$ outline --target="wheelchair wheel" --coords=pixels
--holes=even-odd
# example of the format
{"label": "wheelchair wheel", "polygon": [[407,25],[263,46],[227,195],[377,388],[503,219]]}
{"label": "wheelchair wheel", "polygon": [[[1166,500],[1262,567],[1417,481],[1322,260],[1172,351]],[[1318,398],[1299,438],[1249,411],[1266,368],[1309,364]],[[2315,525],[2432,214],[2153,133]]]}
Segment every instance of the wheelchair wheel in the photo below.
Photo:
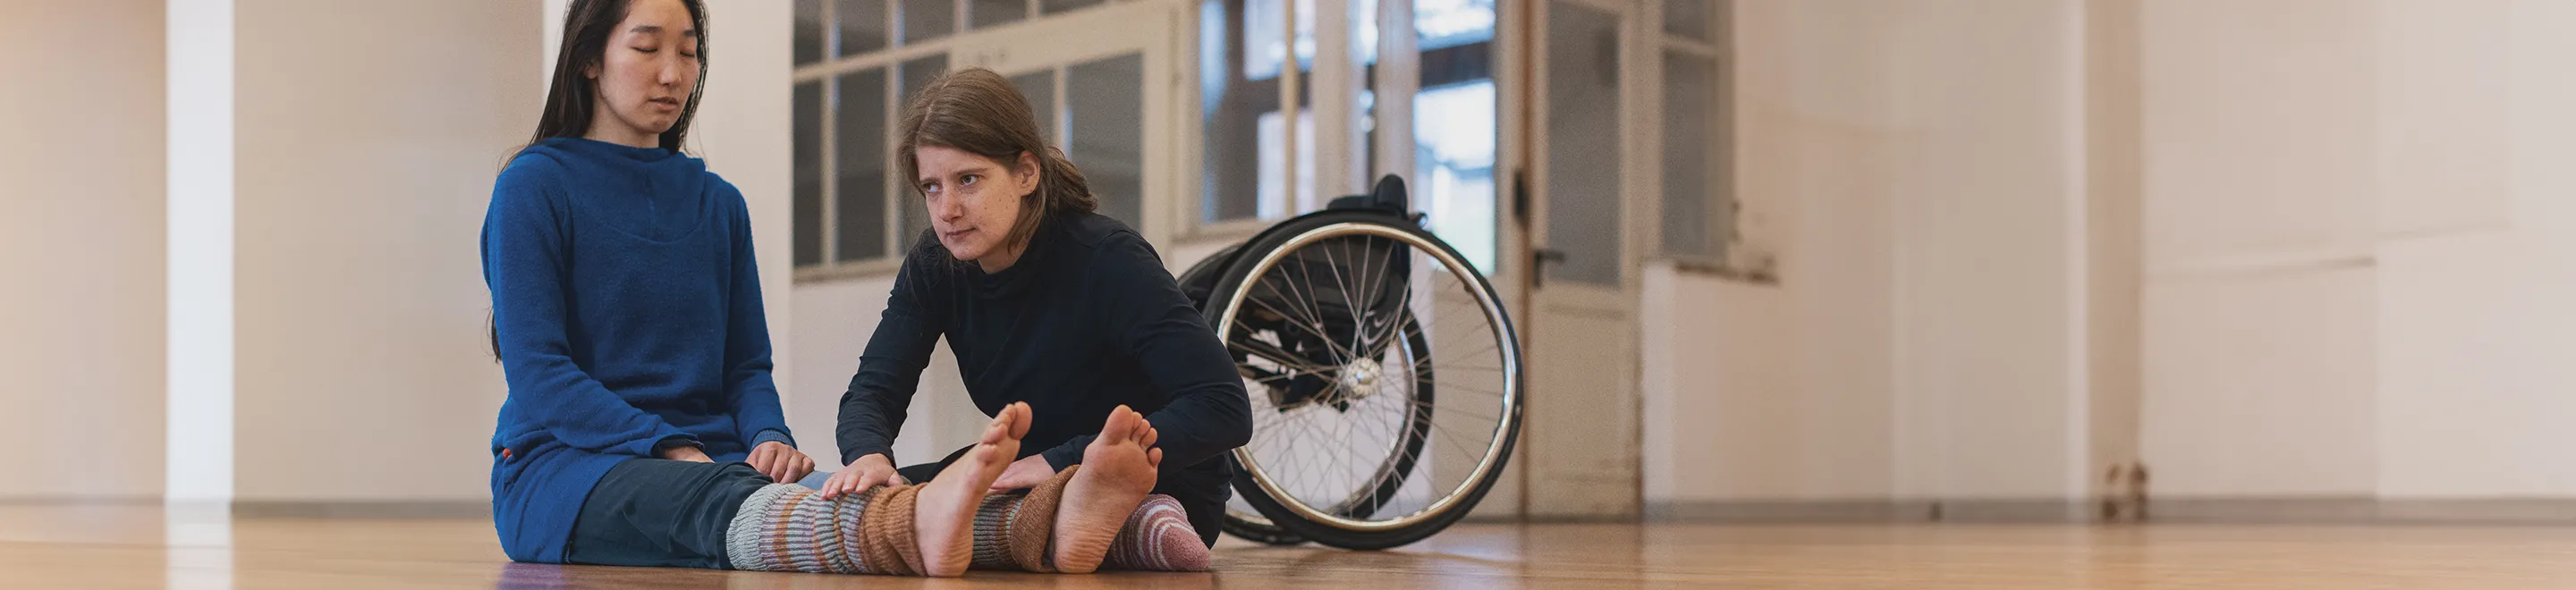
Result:
{"label": "wheelchair wheel", "polygon": [[1305,543],[1306,539],[1277,526],[1251,508],[1241,496],[1237,495],[1228,502],[1227,509],[1220,522],[1220,530],[1226,534],[1259,543],[1276,546],[1287,546]]}
{"label": "wheelchair wheel", "polygon": [[[1466,515],[1498,479],[1519,431],[1522,377],[1516,337],[1496,292],[1457,252],[1406,218],[1381,211],[1329,210],[1284,222],[1230,253],[1201,307],[1238,364],[1255,414],[1252,442],[1234,451],[1236,495],[1269,525],[1287,535],[1345,549],[1381,549],[1411,543],[1442,530]],[[1229,509],[1228,532],[1259,541],[1264,529]]]}

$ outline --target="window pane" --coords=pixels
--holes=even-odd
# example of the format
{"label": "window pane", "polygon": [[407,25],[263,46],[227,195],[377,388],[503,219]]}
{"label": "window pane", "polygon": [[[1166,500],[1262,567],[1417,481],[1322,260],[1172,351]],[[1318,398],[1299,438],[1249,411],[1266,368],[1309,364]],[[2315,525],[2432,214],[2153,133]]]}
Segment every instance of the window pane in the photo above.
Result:
{"label": "window pane", "polygon": [[1028,102],[1033,117],[1036,121],[1042,140],[1051,145],[1062,146],[1063,140],[1058,134],[1057,125],[1058,114],[1054,109],[1055,70],[1045,70],[1011,77],[1010,81]]}
{"label": "window pane", "polygon": [[[1286,16],[1285,0],[1247,0],[1236,4],[1241,8],[1233,12],[1244,38],[1243,47],[1248,50],[1240,54],[1248,78],[1256,80],[1277,78],[1290,48],[1290,43],[1283,41],[1282,18]],[[1300,71],[1310,71],[1314,54],[1314,0],[1296,0],[1296,28],[1294,46]]]}
{"label": "window pane", "polygon": [[1042,13],[1051,15],[1102,4],[1103,0],[1043,0],[1041,4]]}
{"label": "window pane", "polygon": [[1546,142],[1546,244],[1565,255],[1564,261],[1545,265],[1546,279],[1609,286],[1621,284],[1623,269],[1619,239],[1621,210],[1618,188],[1621,165],[1618,74],[1619,19],[1616,15],[1563,0],[1550,5],[1545,52]]}
{"label": "window pane", "polygon": [[888,155],[885,143],[888,116],[885,72],[877,68],[845,74],[837,79],[835,146],[836,261],[866,260],[886,256],[886,212]]}
{"label": "window pane", "polygon": [[901,0],[902,41],[906,44],[912,44],[947,36],[954,33],[957,27],[955,9],[959,0]]}
{"label": "window pane", "polygon": [[888,30],[890,21],[888,0],[836,0],[836,19],[840,24],[837,38],[837,56],[850,56],[888,48],[891,37]]}
{"label": "window pane", "polygon": [[821,87],[819,83],[810,82],[796,85],[793,91],[791,120],[793,132],[792,145],[792,265],[799,267],[821,263],[822,198],[821,117]]}
{"label": "window pane", "polygon": [[1425,51],[1487,41],[1493,39],[1495,22],[1495,0],[1415,0],[1414,7],[1418,49]]}
{"label": "window pane", "polygon": [[823,0],[793,0],[794,26],[792,36],[793,64],[800,65],[818,61],[823,57],[826,26],[822,13]]}
{"label": "window pane", "polygon": [[1416,0],[1416,38],[1442,42],[1418,47],[1419,91],[1413,99],[1414,169],[1407,181],[1417,208],[1427,213],[1426,226],[1455,248],[1479,271],[1490,274],[1504,270],[1498,252],[1500,198],[1495,166],[1500,125],[1495,74],[1497,61],[1490,2]]}
{"label": "window pane", "polygon": [[1028,5],[1025,0],[971,0],[968,7],[973,28],[979,29],[1027,19]]}
{"label": "window pane", "polygon": [[1664,28],[1667,33],[1677,36],[1702,41],[1711,41],[1713,3],[1719,0],[1664,0]]}
{"label": "window pane", "polygon": [[[1257,79],[1247,74],[1246,0],[1212,0],[1201,14],[1201,109],[1204,114],[1201,183],[1202,206],[1199,217],[1202,222],[1278,218],[1285,213],[1284,198],[1265,204],[1260,196],[1264,190],[1262,161],[1278,159],[1282,144],[1275,129],[1266,141],[1262,130],[1265,117],[1275,122],[1280,107],[1278,78],[1274,75]],[[1270,180],[1267,185],[1272,193],[1279,192],[1279,180]],[[1275,18],[1266,21],[1275,29],[1279,21]]]}
{"label": "window pane", "polygon": [[1498,225],[1495,165],[1497,125],[1496,86],[1490,78],[1421,90],[1414,102],[1416,154],[1416,171],[1407,180],[1416,208],[1427,213],[1427,228],[1465,256],[1471,265],[1485,273],[1499,272],[1495,259]]}
{"label": "window pane", "polygon": [[1082,170],[1100,204],[1101,213],[1142,229],[1142,116],[1143,55],[1131,54],[1071,66],[1066,75],[1070,146],[1067,155]]}
{"label": "window pane", "polygon": [[1662,246],[1665,254],[1703,256],[1711,254],[1708,232],[1714,179],[1710,146],[1715,130],[1711,123],[1714,118],[1713,60],[1678,52],[1667,52],[1664,57],[1663,174]]}
{"label": "window pane", "polygon": [[[905,179],[898,185],[906,188],[896,192],[895,197],[900,203],[902,228],[896,239],[898,252],[909,252],[910,247],[930,228],[928,213],[918,191],[910,188],[911,179]],[[908,103],[923,87],[946,71],[949,57],[945,54],[936,54],[902,62],[898,67],[898,75],[902,81],[900,98],[896,108]],[[889,171],[892,175],[900,171]]]}

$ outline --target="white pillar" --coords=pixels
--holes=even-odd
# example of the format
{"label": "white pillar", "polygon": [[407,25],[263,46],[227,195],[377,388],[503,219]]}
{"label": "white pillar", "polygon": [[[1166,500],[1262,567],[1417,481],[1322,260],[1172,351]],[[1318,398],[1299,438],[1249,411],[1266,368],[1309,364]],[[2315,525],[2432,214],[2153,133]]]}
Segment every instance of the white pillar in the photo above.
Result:
{"label": "white pillar", "polygon": [[233,489],[233,455],[234,37],[232,0],[170,0],[167,5],[168,241],[168,378],[166,502],[220,504],[230,501]]}

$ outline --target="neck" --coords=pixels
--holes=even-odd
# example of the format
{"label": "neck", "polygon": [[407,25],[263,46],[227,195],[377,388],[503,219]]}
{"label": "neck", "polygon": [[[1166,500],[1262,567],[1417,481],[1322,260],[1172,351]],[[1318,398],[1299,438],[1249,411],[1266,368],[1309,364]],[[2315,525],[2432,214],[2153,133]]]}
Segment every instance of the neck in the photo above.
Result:
{"label": "neck", "polygon": [[979,258],[975,261],[982,270],[988,274],[999,273],[1013,266],[1024,253],[1027,246],[1025,240],[1018,244],[1003,248]]}
{"label": "neck", "polygon": [[586,139],[641,148],[660,148],[659,134],[638,129],[623,122],[612,115],[605,104],[594,104],[593,116],[583,136]]}

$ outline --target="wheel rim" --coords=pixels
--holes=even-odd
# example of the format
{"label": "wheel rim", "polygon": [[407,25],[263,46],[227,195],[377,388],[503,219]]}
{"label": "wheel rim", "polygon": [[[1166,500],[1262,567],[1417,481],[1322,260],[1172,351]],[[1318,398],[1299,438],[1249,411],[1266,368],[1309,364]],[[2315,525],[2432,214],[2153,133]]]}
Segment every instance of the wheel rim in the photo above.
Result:
{"label": "wheel rim", "polygon": [[[1389,226],[1345,222],[1302,231],[1253,262],[1238,286],[1217,294],[1227,304],[1215,328],[1238,362],[1256,415],[1254,441],[1234,451],[1237,461],[1264,496],[1300,519],[1349,531],[1399,530],[1451,511],[1498,467],[1516,421],[1520,390],[1517,353],[1501,305],[1461,259],[1429,239]],[[1399,256],[1408,276],[1390,284]]]}

